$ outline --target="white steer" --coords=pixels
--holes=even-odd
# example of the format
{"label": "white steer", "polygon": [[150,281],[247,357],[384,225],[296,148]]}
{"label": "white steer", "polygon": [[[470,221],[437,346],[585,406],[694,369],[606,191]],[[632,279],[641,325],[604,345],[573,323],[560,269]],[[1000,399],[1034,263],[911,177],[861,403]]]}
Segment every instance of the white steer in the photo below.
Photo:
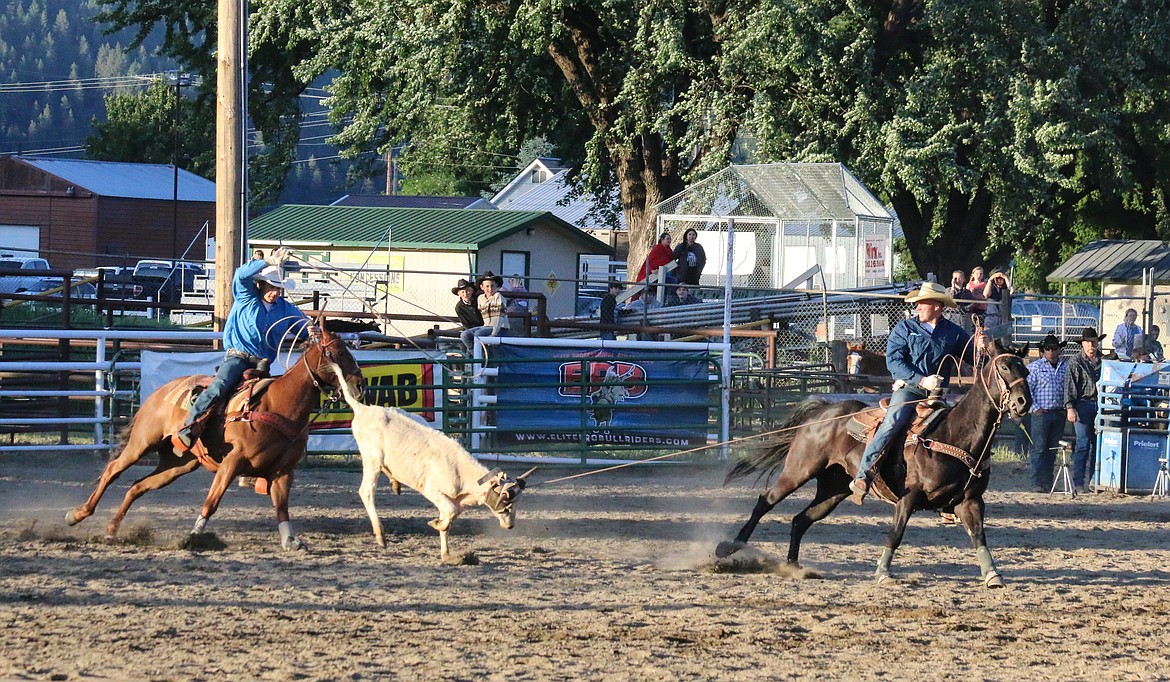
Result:
{"label": "white steer", "polygon": [[379,472],[383,473],[394,483],[402,483],[417,491],[435,505],[440,515],[429,523],[440,535],[441,560],[449,559],[447,533],[452,522],[467,508],[483,504],[495,515],[504,529],[512,529],[515,518],[514,502],[525,486],[525,480],[536,468],[531,469],[514,479],[500,471],[489,471],[452,438],[428,425],[425,421],[399,409],[364,405],[342,381],[345,399],[353,411],[352,430],[362,458],[363,477],[359,493],[371,522],[376,541],[384,547],[385,543],[382,526],[375,507],[375,494]]}

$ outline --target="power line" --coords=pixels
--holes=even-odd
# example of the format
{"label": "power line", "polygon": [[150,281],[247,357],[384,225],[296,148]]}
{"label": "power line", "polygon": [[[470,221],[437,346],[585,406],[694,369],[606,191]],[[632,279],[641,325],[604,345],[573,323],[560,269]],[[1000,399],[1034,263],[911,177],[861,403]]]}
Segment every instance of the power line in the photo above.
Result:
{"label": "power line", "polygon": [[0,93],[32,93],[100,89],[107,89],[122,86],[145,86],[157,81],[164,77],[163,72],[137,75],[115,76],[32,82],[8,83],[0,84]]}

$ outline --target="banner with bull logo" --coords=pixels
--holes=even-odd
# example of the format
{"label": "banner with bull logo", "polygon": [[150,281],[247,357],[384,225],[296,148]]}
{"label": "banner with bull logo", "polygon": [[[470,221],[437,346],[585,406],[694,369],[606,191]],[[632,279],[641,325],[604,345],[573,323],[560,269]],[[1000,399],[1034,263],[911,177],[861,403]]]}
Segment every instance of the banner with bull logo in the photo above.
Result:
{"label": "banner with bull logo", "polygon": [[579,443],[583,431],[589,444],[655,447],[684,447],[707,444],[711,384],[708,353],[704,351],[660,351],[605,348],[592,350],[502,345],[492,349],[501,388],[496,393],[496,438],[499,445],[538,445],[542,443]]}

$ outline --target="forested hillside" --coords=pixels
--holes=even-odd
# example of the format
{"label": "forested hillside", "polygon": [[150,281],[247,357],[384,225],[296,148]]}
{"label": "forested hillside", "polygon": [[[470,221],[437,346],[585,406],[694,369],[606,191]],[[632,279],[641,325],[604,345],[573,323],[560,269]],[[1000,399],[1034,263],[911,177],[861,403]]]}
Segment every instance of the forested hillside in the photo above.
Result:
{"label": "forested hillside", "polygon": [[[112,94],[144,94],[151,79],[135,77],[176,69],[176,63],[155,53],[162,40],[157,31],[140,47],[126,53],[134,35],[132,28],[107,35],[103,25],[94,21],[100,9],[93,0],[9,0],[0,14],[0,152],[84,159],[86,139],[93,131],[92,122],[107,120],[105,97]],[[345,168],[335,165],[336,149],[322,139],[330,132],[317,117],[302,133],[303,140],[280,197],[282,202],[321,203],[350,191],[380,191],[381,180],[355,183],[346,179]],[[170,164],[169,153],[162,158],[144,160]],[[191,168],[206,175],[203,168]],[[181,159],[180,166],[191,167]]]}
{"label": "forested hillside", "polygon": [[0,17],[0,152],[36,153],[78,151],[65,156],[80,156],[92,118],[105,116],[103,96],[115,92],[138,91],[144,89],[128,76],[160,72],[172,67],[167,60],[152,54],[156,39],[127,55],[124,48],[134,35],[129,30],[107,36],[93,18],[98,10],[92,0],[8,0]]}

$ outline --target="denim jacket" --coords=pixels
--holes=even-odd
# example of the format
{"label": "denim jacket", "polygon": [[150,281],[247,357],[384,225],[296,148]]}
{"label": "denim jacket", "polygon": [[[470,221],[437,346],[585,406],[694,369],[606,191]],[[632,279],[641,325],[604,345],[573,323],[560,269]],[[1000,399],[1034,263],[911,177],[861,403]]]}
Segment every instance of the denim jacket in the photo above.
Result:
{"label": "denim jacket", "polygon": [[886,364],[893,378],[917,386],[924,376],[939,374],[944,377],[943,385],[949,385],[949,378],[956,369],[956,362],[941,360],[948,355],[952,355],[959,362],[973,363],[974,344],[967,344],[971,337],[960,326],[944,318],[940,318],[931,333],[916,317],[912,317],[897,324],[889,335],[886,350]]}

